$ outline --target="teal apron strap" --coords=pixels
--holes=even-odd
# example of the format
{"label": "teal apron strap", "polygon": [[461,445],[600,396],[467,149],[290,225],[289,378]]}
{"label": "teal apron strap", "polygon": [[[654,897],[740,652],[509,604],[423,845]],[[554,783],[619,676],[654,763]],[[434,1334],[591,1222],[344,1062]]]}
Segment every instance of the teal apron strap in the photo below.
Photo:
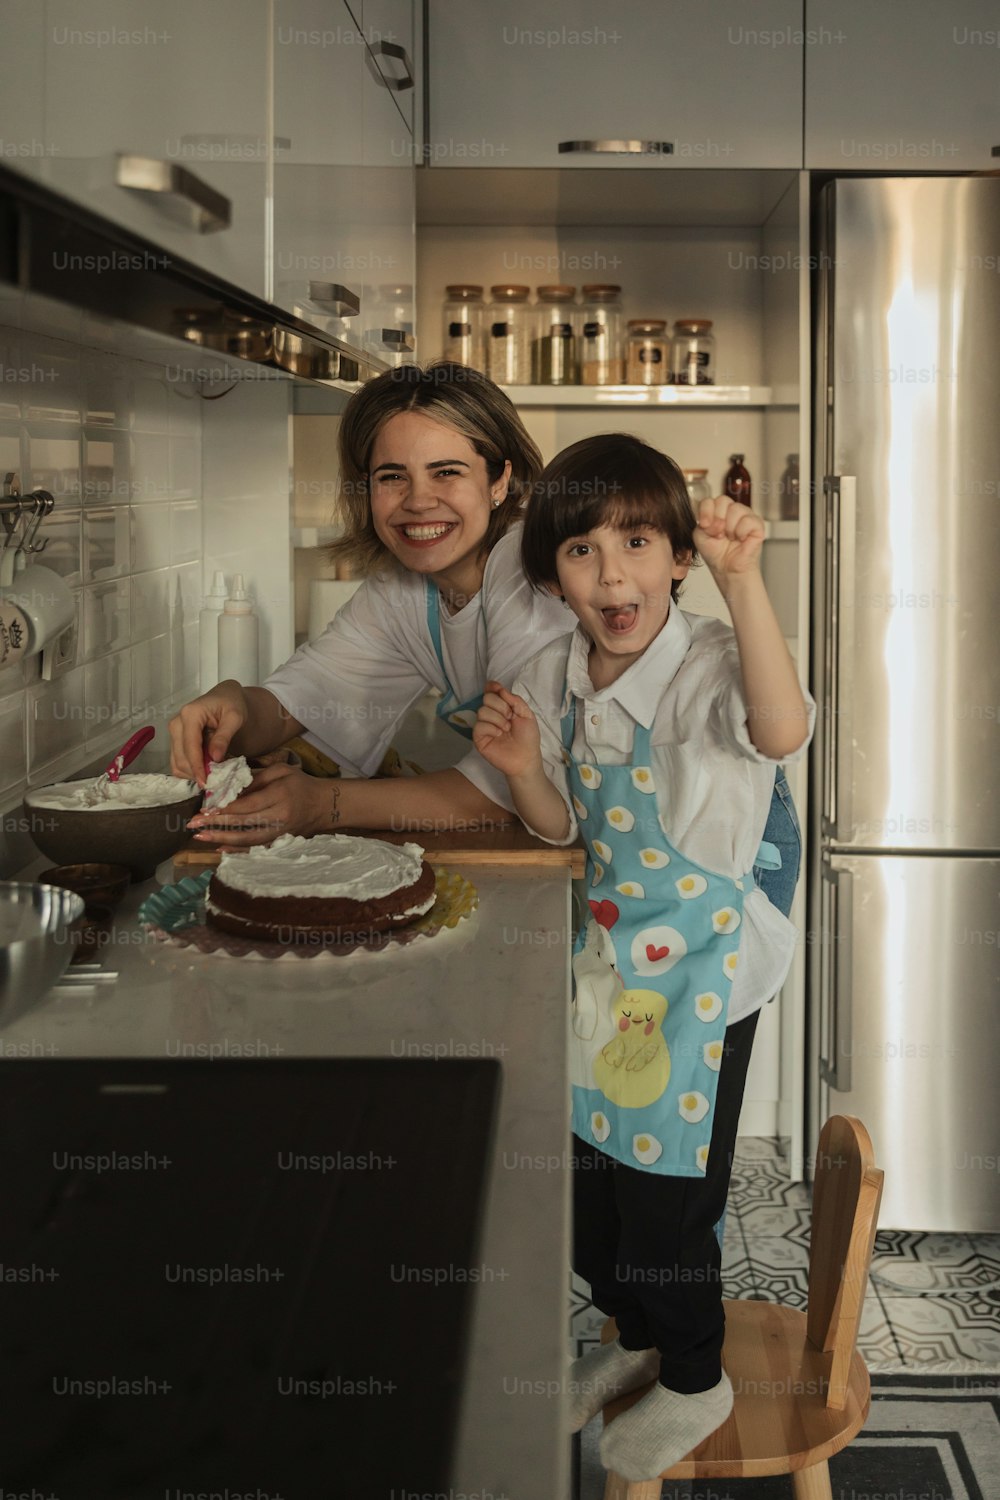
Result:
{"label": "teal apron strap", "polygon": [[451,686],[444,664],[441,635],[438,591],[429,580],[425,579],[425,603],[427,623],[432,643],[443,677],[451,691]]}
{"label": "teal apron strap", "polygon": [[776,845],[767,841],[762,841],[753,862],[755,867],[774,871],[782,868],[782,859],[780,851]]}

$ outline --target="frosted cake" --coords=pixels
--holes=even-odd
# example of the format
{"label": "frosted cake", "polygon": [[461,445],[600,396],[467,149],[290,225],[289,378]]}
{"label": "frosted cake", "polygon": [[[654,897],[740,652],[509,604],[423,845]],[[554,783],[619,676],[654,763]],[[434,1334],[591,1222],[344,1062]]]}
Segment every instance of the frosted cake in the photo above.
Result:
{"label": "frosted cake", "polygon": [[210,882],[206,902],[206,923],[230,934],[288,944],[310,944],[363,942],[371,935],[406,926],[434,906],[436,881],[419,845],[409,843],[398,846],[379,840],[348,835],[317,835],[309,838],[290,834],[279,837],[269,846],[253,846],[249,850],[224,854]]}

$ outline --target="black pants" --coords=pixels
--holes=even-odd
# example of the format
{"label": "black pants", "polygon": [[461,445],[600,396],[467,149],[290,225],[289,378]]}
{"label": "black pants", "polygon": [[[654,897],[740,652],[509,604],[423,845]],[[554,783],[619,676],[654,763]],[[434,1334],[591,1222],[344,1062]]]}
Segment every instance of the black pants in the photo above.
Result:
{"label": "black pants", "polygon": [[623,1348],[637,1350],[655,1346],[661,1353],[660,1382],[683,1394],[707,1390],[719,1382],[724,1328],[721,1283],[721,1251],[713,1229],[726,1205],[742,1097],[759,1011],[727,1028],[706,1173],[703,1178],[669,1177],[638,1169],[617,1161],[574,1136],[574,1270],[590,1284],[593,1302],[603,1313],[616,1318]]}

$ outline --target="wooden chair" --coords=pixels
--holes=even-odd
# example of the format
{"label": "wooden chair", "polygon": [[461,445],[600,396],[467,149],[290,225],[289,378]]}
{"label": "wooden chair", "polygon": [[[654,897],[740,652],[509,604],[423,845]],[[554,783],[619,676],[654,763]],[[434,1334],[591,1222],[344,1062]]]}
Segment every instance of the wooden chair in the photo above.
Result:
{"label": "wooden chair", "polygon": [[[723,1363],[734,1386],[734,1408],[724,1425],[657,1480],[630,1482],[609,1472],[604,1500],[660,1500],[662,1479],[729,1479],[791,1474],[795,1500],[833,1500],[827,1460],[850,1443],[866,1421],[870,1405],[870,1381],[865,1362],[855,1347],[875,1235],[884,1173],[875,1166],[871,1139],[860,1119],[833,1115],[822,1129],[814,1182],[808,1282],[808,1309],[805,1313],[765,1301],[725,1301],[726,1323]],[[611,1421],[651,1389],[649,1385],[605,1407],[604,1422]],[[602,1329],[602,1343],[618,1336],[613,1318]]]}

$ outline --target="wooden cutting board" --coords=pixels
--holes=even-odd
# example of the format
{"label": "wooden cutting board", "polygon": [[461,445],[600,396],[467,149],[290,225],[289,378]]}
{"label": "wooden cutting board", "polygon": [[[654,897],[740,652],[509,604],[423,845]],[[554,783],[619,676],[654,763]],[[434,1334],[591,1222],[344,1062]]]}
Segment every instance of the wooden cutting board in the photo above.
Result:
{"label": "wooden cutting board", "polygon": [[[427,860],[432,866],[485,865],[511,867],[569,867],[573,878],[583,877],[585,867],[585,849],[579,844],[559,847],[547,844],[531,835],[520,825],[510,825],[485,831],[442,832],[387,831],[342,829],[337,831],[376,838],[395,844],[417,842],[424,848]],[[173,856],[177,879],[218,865],[222,851],[210,845],[193,842]]]}

